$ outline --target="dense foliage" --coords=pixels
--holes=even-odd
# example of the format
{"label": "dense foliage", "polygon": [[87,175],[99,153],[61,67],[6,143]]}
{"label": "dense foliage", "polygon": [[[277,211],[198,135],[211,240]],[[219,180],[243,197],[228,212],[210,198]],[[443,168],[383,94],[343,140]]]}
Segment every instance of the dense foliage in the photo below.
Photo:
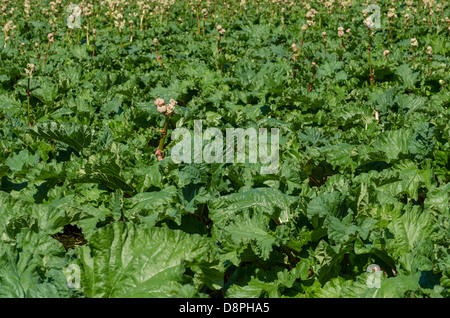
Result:
{"label": "dense foliage", "polygon": [[[0,297],[449,297],[450,284],[450,89],[449,7],[447,1],[378,1],[381,26],[369,29],[364,22],[374,11],[364,12],[373,1],[250,1],[79,1],[81,28],[73,27],[68,1],[27,0],[15,1],[2,0],[0,46]],[[171,158],[171,133],[176,126],[193,130],[194,120],[202,120],[203,128],[278,128],[280,132],[280,168],[276,174],[260,174],[260,164],[205,163],[175,164]],[[177,101],[174,116],[165,117],[153,103],[158,98]],[[68,286],[69,268],[80,269],[80,286]],[[371,284],[370,264],[380,266],[379,285]],[[155,156],[167,118],[167,135],[161,157]]]}

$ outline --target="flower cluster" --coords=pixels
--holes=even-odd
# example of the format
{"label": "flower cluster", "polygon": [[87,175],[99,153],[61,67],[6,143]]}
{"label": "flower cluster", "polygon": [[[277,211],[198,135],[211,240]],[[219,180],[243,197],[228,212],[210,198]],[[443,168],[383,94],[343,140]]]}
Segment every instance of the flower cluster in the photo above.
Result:
{"label": "flower cluster", "polygon": [[174,113],[175,107],[177,103],[174,99],[170,99],[169,104],[165,104],[167,103],[161,98],[159,98],[154,101],[155,106],[157,107],[157,111],[160,113],[165,115],[166,116],[172,116]]}
{"label": "flower cluster", "polygon": [[394,9],[393,7],[389,9],[387,15],[388,20],[392,19],[393,18],[397,18],[397,14],[395,12],[395,7]]}
{"label": "flower cluster", "polygon": [[113,21],[115,26],[119,31],[121,33],[125,27],[125,21],[123,15],[121,13],[117,13],[115,18],[117,19]]}
{"label": "flower cluster", "polygon": [[412,38],[411,41],[411,46],[413,47],[418,46],[418,42],[416,38]]}
{"label": "flower cluster", "polygon": [[217,31],[219,32],[220,36],[224,36],[222,35],[226,32],[225,29],[223,29],[221,25],[217,25]]}
{"label": "flower cluster", "polygon": [[33,64],[29,63],[28,65],[27,63],[27,68],[25,69],[25,73],[27,77],[31,78],[32,77],[32,73],[35,71],[35,64]]}
{"label": "flower cluster", "polygon": [[5,35],[5,46],[6,48],[6,44],[10,37],[10,31],[13,31],[16,27],[17,26],[12,24],[14,23],[12,21],[8,21],[4,26],[2,29]]}
{"label": "flower cluster", "polygon": [[367,25],[365,26],[371,29],[374,28],[375,25],[371,18],[372,17],[368,17],[364,20],[364,24]]}
{"label": "flower cluster", "polygon": [[316,22],[314,20],[315,17],[318,12],[314,9],[312,8],[311,10],[306,13],[306,17],[308,26],[312,26],[316,24]]}
{"label": "flower cluster", "polygon": [[54,34],[53,32],[48,34],[48,39],[49,43],[53,43],[54,41],[54,36],[53,38]]}
{"label": "flower cluster", "polygon": [[15,29],[16,27],[17,26],[13,25],[13,21],[8,21],[4,26],[2,29],[3,32],[7,34],[11,31]]}
{"label": "flower cluster", "polygon": [[208,15],[208,12],[206,8],[203,8],[201,11],[202,14],[204,19],[207,19]]}
{"label": "flower cluster", "polygon": [[293,60],[295,63],[296,58],[299,56],[298,49],[298,48],[296,44],[297,43],[293,43],[291,46],[291,48],[293,52]]}

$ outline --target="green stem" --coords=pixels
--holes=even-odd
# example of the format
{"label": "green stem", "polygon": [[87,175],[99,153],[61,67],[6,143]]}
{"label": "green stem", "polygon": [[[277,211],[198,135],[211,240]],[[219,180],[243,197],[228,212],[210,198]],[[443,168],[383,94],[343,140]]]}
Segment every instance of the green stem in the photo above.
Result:
{"label": "green stem", "polygon": [[30,79],[28,76],[27,96],[27,113],[28,125],[31,126],[30,113]]}
{"label": "green stem", "polygon": [[165,140],[167,135],[167,130],[169,122],[169,116],[165,116],[165,123],[162,132],[163,136],[160,141],[158,148],[161,152],[163,151],[164,147]]}
{"label": "green stem", "polygon": [[372,34],[372,29],[370,29],[369,46],[368,48],[369,72],[370,86],[373,86],[373,78],[372,71],[371,56],[371,52],[372,38],[373,32]]}

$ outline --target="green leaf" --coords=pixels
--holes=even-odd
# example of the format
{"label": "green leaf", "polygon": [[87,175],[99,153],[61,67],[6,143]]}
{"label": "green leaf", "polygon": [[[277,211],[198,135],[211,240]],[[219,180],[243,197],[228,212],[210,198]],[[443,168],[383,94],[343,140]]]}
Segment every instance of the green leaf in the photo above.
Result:
{"label": "green leaf", "polygon": [[104,157],[98,162],[89,163],[78,171],[78,175],[70,180],[75,183],[93,183],[102,184],[109,187],[113,189],[120,189],[127,192],[132,192],[135,190],[134,187],[127,182],[122,175],[120,166],[116,162],[108,161],[108,157]]}
{"label": "green leaf", "polygon": [[230,224],[223,228],[223,233],[217,237],[220,238],[229,236],[230,243],[222,242],[223,245],[233,244],[229,247],[232,251],[234,249],[238,251],[242,250],[241,245],[251,244],[251,246],[254,250],[255,254],[260,255],[264,260],[268,259],[273,246],[277,241],[277,237],[270,232],[268,222],[269,221],[268,217],[260,214],[250,217],[245,214],[237,216]]}
{"label": "green leaf", "polygon": [[394,160],[399,159],[399,155],[403,153],[407,153],[409,144],[412,137],[412,132],[407,129],[401,129],[397,130],[390,130],[379,135],[376,140],[374,144],[374,152],[381,151],[386,153],[387,158],[387,162]]}
{"label": "green leaf", "polygon": [[128,209],[123,213],[130,219],[136,218],[140,215],[145,217],[147,223],[152,224],[165,218],[174,218],[179,224],[181,220],[181,212],[174,204],[177,193],[175,186],[169,186],[160,191],[148,192],[139,193],[125,201],[125,205]]}
{"label": "green leaf", "polygon": [[[180,231],[163,228],[151,228],[118,222],[100,229],[93,235],[87,245],[79,247],[76,251],[82,268],[81,286],[88,297],[106,297],[110,298],[135,297],[186,297],[182,292],[185,280],[184,275],[186,268],[195,266],[211,268],[215,247],[211,241],[198,235],[189,235]],[[198,296],[199,291],[190,288],[192,293],[187,297]]]}
{"label": "green leaf", "polygon": [[25,171],[26,171],[31,167],[32,167],[38,163],[40,158],[40,152],[38,151],[33,155],[29,154],[28,149],[27,151],[26,149],[21,151],[17,154],[11,157],[8,157],[5,162],[6,166],[7,166],[14,172],[21,172],[25,167]]}
{"label": "green leaf", "polygon": [[80,151],[84,148],[88,147],[92,141],[94,133],[92,129],[86,126],[75,123],[71,123],[67,122],[65,123],[59,124],[55,122],[46,122],[42,123],[38,123],[29,130],[30,134],[34,135],[38,137],[46,139],[50,139],[62,142],[68,145],[74,149]]}
{"label": "green leaf", "polygon": [[2,253],[0,251],[0,297],[13,298],[35,297],[42,298],[48,298],[69,297],[69,292],[63,272],[63,270],[67,263],[65,259],[61,258],[64,249],[62,245],[48,235],[36,233],[28,229],[23,229],[17,237],[17,241],[15,245],[8,245],[3,243]]}
{"label": "green leaf", "polygon": [[400,216],[393,218],[392,222],[389,223],[388,228],[395,237],[392,239],[388,240],[389,246],[393,249],[393,254],[398,257],[411,251],[420,244],[424,240],[428,240],[433,230],[432,226],[433,222],[432,216],[429,212],[421,210],[420,206],[415,206],[407,205],[405,208],[404,213]]}
{"label": "green leaf", "polygon": [[433,124],[428,123],[421,123],[415,128],[414,134],[409,143],[408,149],[416,158],[420,160],[427,156],[434,149],[435,142],[433,138],[435,129]]}
{"label": "green leaf", "polygon": [[244,192],[227,195],[211,200],[208,205],[211,219],[218,225],[223,225],[233,219],[235,215],[248,209],[253,209],[258,213],[264,213],[283,223],[288,221],[292,214],[291,207],[296,201],[295,197],[287,195],[276,189],[270,188],[255,188]]}
{"label": "green leaf", "polygon": [[49,106],[53,106],[57,97],[58,93],[58,86],[56,85],[52,82],[48,80],[43,81],[41,80],[38,87],[32,91],[32,95],[40,100],[44,104]]}

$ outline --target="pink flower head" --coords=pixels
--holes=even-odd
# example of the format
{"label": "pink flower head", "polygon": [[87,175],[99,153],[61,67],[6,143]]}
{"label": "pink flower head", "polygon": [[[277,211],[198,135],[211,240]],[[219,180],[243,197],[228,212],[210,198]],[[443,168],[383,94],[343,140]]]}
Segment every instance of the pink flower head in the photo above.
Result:
{"label": "pink flower head", "polygon": [[165,101],[161,98],[159,98],[155,100],[154,103],[157,108],[158,112],[162,114],[166,112],[166,105]]}

